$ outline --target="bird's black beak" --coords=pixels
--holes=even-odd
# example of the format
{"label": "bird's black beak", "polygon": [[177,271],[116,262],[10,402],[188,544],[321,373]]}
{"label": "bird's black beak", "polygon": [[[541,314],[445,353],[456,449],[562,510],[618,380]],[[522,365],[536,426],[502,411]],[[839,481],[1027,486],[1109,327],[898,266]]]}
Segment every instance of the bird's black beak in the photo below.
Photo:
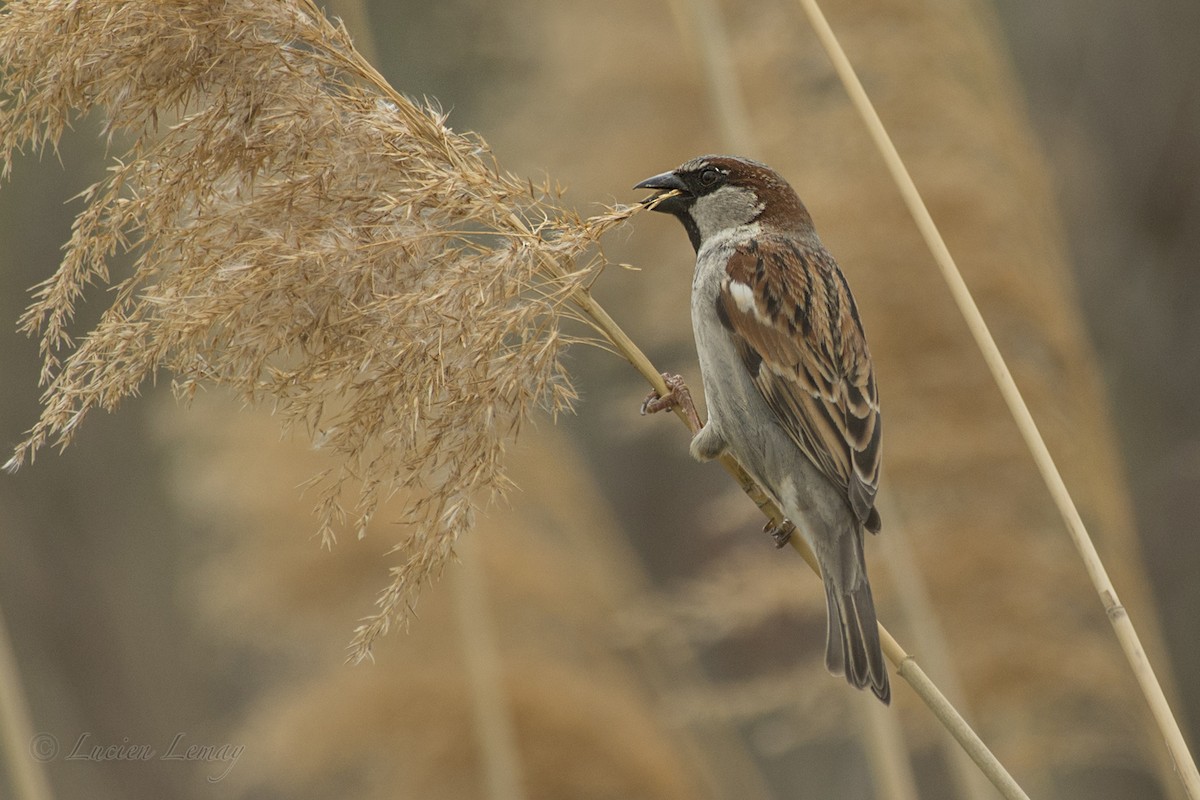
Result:
{"label": "bird's black beak", "polygon": [[[632,188],[639,189],[649,189],[660,190],[656,193],[642,202],[648,206],[652,205],[652,210],[679,215],[687,207],[694,198],[681,178],[674,172],[665,172],[646,179],[637,184]],[[659,200],[664,195],[672,191],[680,193],[674,196]]]}

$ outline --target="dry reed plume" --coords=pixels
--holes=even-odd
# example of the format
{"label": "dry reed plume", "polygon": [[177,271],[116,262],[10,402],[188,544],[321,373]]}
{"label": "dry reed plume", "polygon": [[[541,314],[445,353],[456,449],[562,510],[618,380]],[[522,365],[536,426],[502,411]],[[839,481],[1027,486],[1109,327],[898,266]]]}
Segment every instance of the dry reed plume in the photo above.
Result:
{"label": "dry reed plume", "polygon": [[[59,270],[39,287],[20,328],[40,338],[44,410],[6,467],[14,470],[47,444],[68,445],[90,410],[114,408],[164,369],[184,400],[203,386],[227,386],[252,405],[265,406],[333,455],[333,466],[312,478],[319,530],[327,545],[344,524],[361,534],[381,501],[402,490],[409,499],[401,562],[353,644],[359,658],[396,619],[405,619],[424,583],[439,572],[478,507],[506,491],[503,451],[535,409],[568,409],[576,396],[559,357],[574,338],[561,330],[604,262],[593,247],[602,232],[634,212],[630,209],[585,221],[556,205],[554,194],[499,171],[481,139],[452,132],[436,107],[418,105],[393,91],[310,0],[159,3],[155,0],[63,3],[9,2],[0,14],[0,67],[5,95],[0,104],[0,139],[7,178],[15,151],[53,149],[74,118],[99,110],[109,145],[123,150],[102,180],[87,189]],[[113,288],[111,304],[93,329],[81,334],[72,326],[76,304],[93,283]],[[116,258],[131,256],[129,275],[116,276]]]}

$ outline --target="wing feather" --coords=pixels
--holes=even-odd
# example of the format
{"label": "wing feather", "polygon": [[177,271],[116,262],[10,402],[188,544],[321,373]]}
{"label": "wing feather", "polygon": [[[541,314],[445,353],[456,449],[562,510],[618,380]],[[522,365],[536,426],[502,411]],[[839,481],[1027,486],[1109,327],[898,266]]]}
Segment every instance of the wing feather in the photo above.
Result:
{"label": "wing feather", "polygon": [[752,380],[786,432],[818,469],[845,493],[848,504],[868,530],[879,531],[880,521],[874,503],[879,480],[881,423],[873,365],[855,304],[844,278],[831,256],[819,246],[802,246],[790,239],[762,237],[738,247],[728,262],[726,275],[717,299],[717,309]]}

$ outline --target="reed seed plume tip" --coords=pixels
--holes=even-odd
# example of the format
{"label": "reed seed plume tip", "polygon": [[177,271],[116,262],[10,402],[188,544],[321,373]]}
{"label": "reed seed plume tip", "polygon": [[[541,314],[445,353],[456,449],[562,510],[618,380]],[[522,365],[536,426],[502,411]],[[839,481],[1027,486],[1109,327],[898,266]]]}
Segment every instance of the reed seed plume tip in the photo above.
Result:
{"label": "reed seed plume tip", "polygon": [[[540,187],[500,170],[482,138],[453,131],[435,102],[416,103],[391,87],[311,1],[95,0],[86,4],[30,0],[6,4],[0,12],[0,153],[7,176],[17,152],[53,149],[73,119],[100,111],[109,148],[121,149],[102,179],[87,189],[58,271],[37,287],[20,327],[41,340],[43,412],[4,468],[12,472],[48,444],[66,446],[93,409],[112,410],[162,370],[185,402],[202,386],[223,386],[253,405],[265,406],[330,454],[331,467],[311,481],[319,531],[327,545],[344,526],[361,534],[383,501],[401,492],[406,500],[406,537],[396,546],[402,560],[353,644],[360,659],[393,621],[407,617],[422,585],[441,571],[458,537],[472,526],[476,509],[506,492],[505,448],[534,413],[567,411],[578,398],[561,354],[582,336],[565,323],[591,320],[578,303],[603,264],[597,238],[642,207],[622,207],[585,220],[563,206],[549,179]],[[111,303],[91,330],[76,330],[74,307],[93,284],[111,287]]]}

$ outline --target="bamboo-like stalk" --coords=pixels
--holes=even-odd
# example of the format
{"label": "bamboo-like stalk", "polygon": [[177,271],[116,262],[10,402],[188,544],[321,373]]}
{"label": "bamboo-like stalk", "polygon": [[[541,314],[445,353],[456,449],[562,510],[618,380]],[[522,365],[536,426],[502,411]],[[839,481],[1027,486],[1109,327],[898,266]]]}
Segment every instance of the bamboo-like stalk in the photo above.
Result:
{"label": "bamboo-like stalk", "polygon": [[906,653],[890,634],[880,625],[880,631],[884,652],[893,664],[898,664],[898,672],[918,693],[950,733],[1005,798],[1029,798],[990,751],[957,710],[944,696],[927,676],[913,657]]}
{"label": "bamboo-like stalk", "polygon": [[1012,415],[1078,551],[1165,742],[1179,776],[1190,798],[1200,800],[1200,774],[1164,693],[1143,648],[1135,628],[1110,579],[1079,512],[1030,411],[970,291],[910,175],[851,64],[816,0],[798,0],[869,132],[937,264]]}

